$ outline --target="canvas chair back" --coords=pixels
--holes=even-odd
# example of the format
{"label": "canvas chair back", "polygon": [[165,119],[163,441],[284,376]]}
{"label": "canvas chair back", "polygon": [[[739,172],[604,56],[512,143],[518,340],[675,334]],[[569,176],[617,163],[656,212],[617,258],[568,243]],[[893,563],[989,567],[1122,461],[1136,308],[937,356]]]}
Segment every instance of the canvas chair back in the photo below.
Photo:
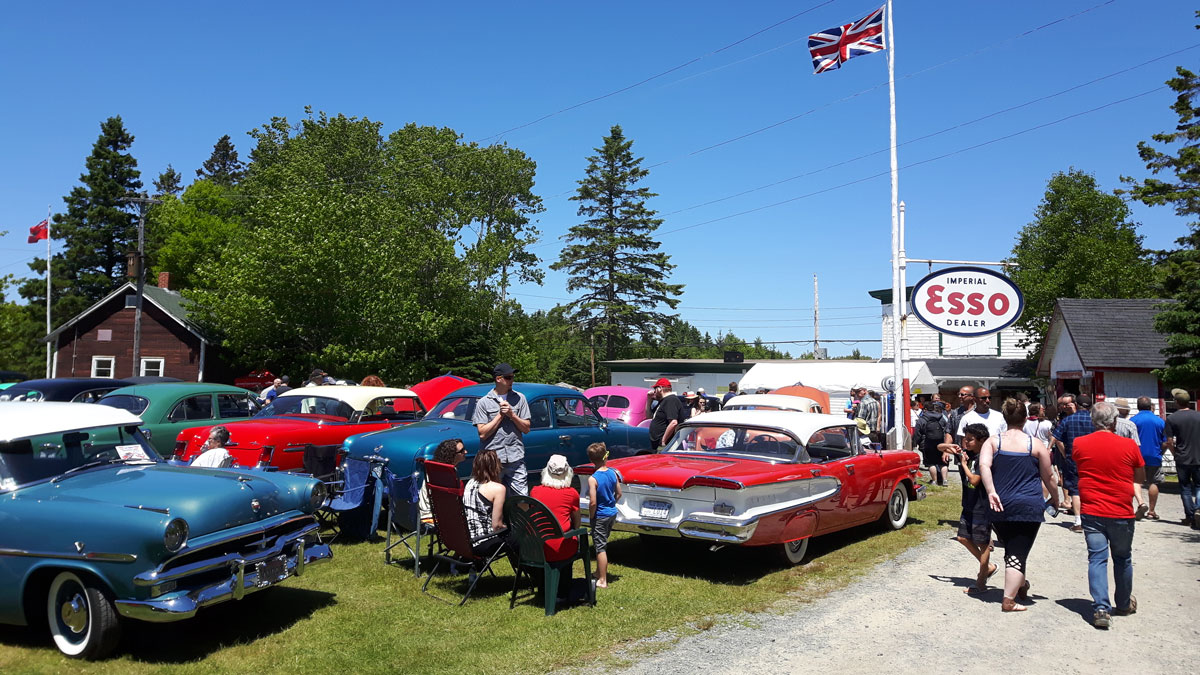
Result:
{"label": "canvas chair back", "polygon": [[320,445],[306,444],[303,453],[303,471],[320,480],[327,481],[332,480],[336,469],[337,455],[340,445]]}
{"label": "canvas chair back", "polygon": [[463,498],[463,488],[454,466],[430,461],[425,461],[424,465],[431,509],[442,545],[458,555],[469,558],[476,558],[471,542],[465,514]]}

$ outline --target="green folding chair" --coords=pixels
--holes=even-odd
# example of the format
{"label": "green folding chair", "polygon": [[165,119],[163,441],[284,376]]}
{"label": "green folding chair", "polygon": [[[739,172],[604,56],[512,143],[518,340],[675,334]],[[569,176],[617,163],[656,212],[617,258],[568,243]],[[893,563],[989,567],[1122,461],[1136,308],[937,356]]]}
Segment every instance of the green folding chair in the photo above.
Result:
{"label": "green folding chair", "polygon": [[[556,613],[558,589],[563,570],[569,572],[575,560],[583,559],[585,579],[587,584],[589,605],[595,606],[595,583],[591,571],[591,549],[586,528],[577,528],[564,533],[555,517],[545,505],[532,498],[518,495],[505,498],[504,513],[517,548],[518,563],[515,567],[514,585],[510,601],[510,610],[515,607],[517,592],[522,575],[527,576],[536,589],[535,570],[541,573],[545,581],[545,615],[550,616]],[[579,543],[577,553],[570,560],[546,562],[543,545],[548,539],[578,537]]]}

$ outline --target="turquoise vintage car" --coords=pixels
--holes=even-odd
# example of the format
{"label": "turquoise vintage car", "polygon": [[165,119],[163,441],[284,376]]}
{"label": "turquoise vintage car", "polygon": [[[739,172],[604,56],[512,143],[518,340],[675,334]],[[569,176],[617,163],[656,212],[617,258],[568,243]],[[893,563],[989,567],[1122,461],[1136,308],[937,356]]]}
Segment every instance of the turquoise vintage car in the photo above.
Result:
{"label": "turquoise vintage car", "polygon": [[255,396],[245,389],[227,385],[197,382],[144,384],[123,387],[105,394],[97,403],[126,410],[143,419],[142,432],[161,456],[170,457],[174,451],[177,436],[184,429],[246,419],[257,413],[260,407]]}
{"label": "turquoise vintage car", "polygon": [[306,566],[332,558],[330,548],[319,541],[314,513],[327,497],[324,484],[309,477],[287,474],[179,467],[165,463],[139,432],[142,420],[123,409],[88,404],[0,402],[0,623],[47,626],[56,646],[70,658],[101,658],[117,645],[123,619],[165,622],[190,618],[201,608],[252,593],[304,572]]}
{"label": "turquoise vintage car", "polygon": [[[606,442],[612,458],[649,453],[650,449],[649,429],[630,426],[622,422],[603,418],[581,393],[569,388],[544,384],[514,383],[513,388],[527,398],[531,415],[531,431],[524,435],[525,458],[531,484],[537,484],[542,470],[552,454],[564,454],[572,466],[587,463],[586,447],[595,442]],[[411,471],[417,458],[428,459],[442,440],[456,438],[463,439],[468,459],[458,467],[464,477],[470,474],[471,461],[480,447],[478,432],[471,422],[477,400],[494,388],[492,384],[480,384],[456,390],[441,400],[421,421],[402,427],[349,437],[344,444],[345,452],[352,456],[378,455],[388,460],[389,466],[397,473]]]}

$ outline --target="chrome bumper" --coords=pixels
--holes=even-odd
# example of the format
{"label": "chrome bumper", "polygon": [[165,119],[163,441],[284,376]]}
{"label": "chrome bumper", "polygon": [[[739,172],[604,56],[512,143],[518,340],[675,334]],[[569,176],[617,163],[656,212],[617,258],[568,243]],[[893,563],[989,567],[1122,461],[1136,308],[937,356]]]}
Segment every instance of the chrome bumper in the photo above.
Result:
{"label": "chrome bumper", "polygon": [[[198,589],[169,592],[150,600],[117,600],[115,604],[121,616],[150,622],[170,622],[193,617],[199,609],[229,600],[239,600],[248,594],[275,585],[289,577],[302,575],[307,565],[323,562],[333,558],[329,545],[319,543],[307,544],[306,534],[296,538],[290,538],[252,556],[240,557],[227,562],[230,575],[228,579]],[[277,565],[271,577],[267,566],[273,563]],[[285,549],[293,549],[285,554]]]}
{"label": "chrome bumper", "polygon": [[915,488],[914,487],[915,495],[914,500],[917,501],[924,500],[927,496],[927,492],[925,484],[917,484]]}
{"label": "chrome bumper", "polygon": [[678,537],[732,544],[743,544],[753,537],[759,522],[759,518],[742,519],[724,518],[717,516],[692,516],[681,521],[676,529],[670,522],[642,519],[623,519],[619,517],[613,526],[615,530],[670,537]]}

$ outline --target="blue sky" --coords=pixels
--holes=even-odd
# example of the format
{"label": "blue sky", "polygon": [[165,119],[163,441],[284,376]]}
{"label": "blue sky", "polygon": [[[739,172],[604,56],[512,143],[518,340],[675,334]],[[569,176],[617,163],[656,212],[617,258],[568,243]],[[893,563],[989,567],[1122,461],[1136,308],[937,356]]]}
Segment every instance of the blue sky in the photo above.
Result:
{"label": "blue sky", "polygon": [[[614,122],[621,124],[652,172],[644,184],[660,194],[649,203],[664,219],[661,241],[677,267],[671,279],[686,286],[679,313],[705,331],[731,329],[744,338],[803,341],[812,337],[812,274],[819,275],[822,340],[876,340],[857,345],[868,355],[879,355],[878,305],[866,291],[890,286],[890,199],[888,170],[886,59],[882,53],[854,59],[837,71],[814,76],[806,46],[806,34],[859,18],[879,5],[868,0],[795,0],[791,2],[425,3],[21,3],[8,8],[0,34],[1,126],[8,131],[1,169],[0,274],[28,274],[24,261],[44,249],[24,243],[27,231],[75,185],[103,118],[119,113],[136,139],[132,149],[147,184],[170,162],[189,179],[222,134],[230,134],[244,158],[252,147],[245,132],[276,116],[301,117],[304,107],[382,120],[386,133],[409,122],[454,128],[468,140],[483,139],[694,60],[698,61],[639,86],[506,134],[501,138],[537,160],[543,242],[535,251],[549,264],[558,257],[559,237],[578,219],[569,195],[591,152]],[[1118,188],[1120,175],[1145,176],[1135,144],[1175,125],[1171,91],[1159,88],[1177,66],[1200,67],[1194,3],[1172,0],[1069,0],[997,3],[897,0],[895,20],[901,198],[908,204],[908,251],[912,257],[997,260],[1009,253],[1017,231],[1029,221],[1052,173],[1073,167],[1094,173],[1104,189]],[[1133,206],[1148,247],[1168,248],[1187,226],[1168,209]],[[515,289],[528,309],[548,308],[566,296],[564,277],[548,270],[544,286]],[[846,354],[854,345],[834,343],[831,354]],[[726,50],[716,50],[773,26]]]}

